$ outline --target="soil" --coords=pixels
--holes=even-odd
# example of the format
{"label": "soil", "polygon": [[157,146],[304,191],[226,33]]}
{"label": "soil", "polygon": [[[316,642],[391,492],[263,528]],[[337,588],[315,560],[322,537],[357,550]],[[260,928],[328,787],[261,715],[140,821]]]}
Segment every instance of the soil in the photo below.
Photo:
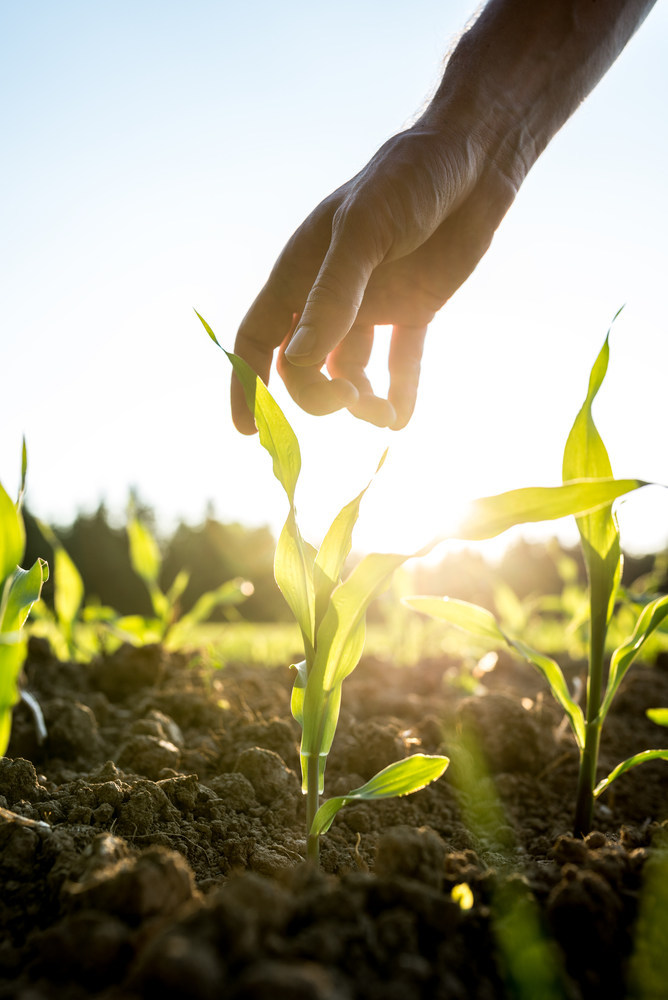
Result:
{"label": "soil", "polygon": [[[570,835],[578,756],[560,711],[532,668],[503,657],[472,697],[450,683],[454,664],[445,657],[409,669],[366,658],[344,687],[342,716],[325,777],[328,796],[359,786],[381,767],[416,750],[447,753],[453,763],[441,780],[408,798],[345,807],[322,840],[320,871],[305,862],[304,807],[298,776],[298,728],[288,712],[292,671],[232,665],[214,672],[198,657],[127,647],[87,665],[57,662],[44,642],[32,640],[25,673],[27,687],[43,708],[49,738],[40,746],[28,707],[18,706],[8,756],[0,760],[0,997],[24,1000],[174,998],[249,1000],[448,1000],[452,999],[668,997],[665,946],[651,929],[665,927],[666,913],[656,918],[668,881],[668,771],[663,761],[624,774],[596,805],[595,830],[584,840]],[[633,666],[610,714],[601,749],[601,774],[630,754],[665,743],[665,732],[645,718],[646,707],[668,705],[668,663],[660,657],[654,666]]]}

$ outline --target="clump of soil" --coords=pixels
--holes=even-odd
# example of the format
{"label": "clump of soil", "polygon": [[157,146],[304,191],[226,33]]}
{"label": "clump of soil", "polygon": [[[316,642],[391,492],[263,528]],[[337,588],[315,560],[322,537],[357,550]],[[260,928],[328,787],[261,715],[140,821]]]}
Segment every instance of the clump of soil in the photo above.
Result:
{"label": "clump of soil", "polygon": [[[667,765],[649,764],[622,777],[596,806],[595,831],[584,841],[570,836],[578,756],[559,709],[532,670],[503,657],[475,698],[450,685],[453,663],[445,658],[408,669],[366,659],[346,683],[341,721],[325,777],[328,796],[359,786],[381,767],[416,750],[449,754],[452,764],[441,780],[409,798],[345,807],[322,842],[322,870],[305,863],[304,805],[298,775],[299,730],[289,713],[291,672],[233,666],[210,672],[199,658],[167,653],[159,647],[125,648],[90,665],[58,662],[43,642],[32,641],[25,676],[45,715],[49,739],[40,747],[28,708],[18,706],[8,756],[0,760],[0,996],[22,1000],[176,998],[250,1000],[385,1000],[524,997],[615,998],[649,996],[657,965],[649,931],[638,946],[637,917],[658,902],[666,876]],[[601,773],[636,751],[662,745],[664,732],[645,719],[645,708],[668,704],[668,668],[662,659],[653,667],[634,666],[609,717],[601,751]]]}

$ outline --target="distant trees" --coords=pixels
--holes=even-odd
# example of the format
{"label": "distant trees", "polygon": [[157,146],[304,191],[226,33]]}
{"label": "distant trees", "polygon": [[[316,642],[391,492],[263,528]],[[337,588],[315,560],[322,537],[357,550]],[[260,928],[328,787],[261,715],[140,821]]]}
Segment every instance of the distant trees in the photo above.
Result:
{"label": "distant trees", "polygon": [[[273,578],[274,537],[268,527],[247,527],[238,523],[222,524],[209,512],[199,525],[180,523],[171,535],[162,540],[163,563],[160,584],[166,590],[181,568],[190,571],[190,582],[182,597],[182,612],[188,612],[200,595],[235,577],[247,578],[254,584],[254,593],[238,610],[249,621],[288,621],[292,618]],[[504,580],[521,600],[532,594],[560,593],[563,584],[558,563],[564,556],[574,562],[580,582],[584,583],[584,570],[578,550],[565,550],[558,542],[536,543],[519,540],[492,566],[479,553],[466,551],[447,554],[439,564],[418,564],[412,569],[414,593],[445,594],[484,605],[494,610],[494,581]],[[151,615],[151,604],[143,581],[132,571],[125,528],[113,524],[104,503],[92,514],[79,514],[70,525],[54,529],[84,579],[87,601],[95,600],[123,614]],[[24,510],[27,538],[25,564],[30,566],[39,555],[53,564],[51,551],[30,512]],[[654,566],[656,557],[626,558],[624,580],[627,585]],[[134,498],[136,512],[156,535],[154,511]],[[48,604],[52,601],[52,581],[48,581],[42,595]],[[223,611],[217,611],[212,620],[223,620]],[[377,612],[370,615],[377,620]]]}
{"label": "distant trees", "polygon": [[[275,542],[268,527],[248,528],[238,524],[222,524],[208,516],[202,524],[194,526],[181,523],[170,537],[162,540],[163,562],[160,584],[166,589],[181,569],[188,569],[192,578],[181,599],[183,612],[188,611],[200,595],[234,577],[243,576],[253,583],[256,592],[242,606],[243,617],[249,620],[289,620],[289,613],[273,578],[273,555]],[[86,600],[111,606],[121,614],[151,614],[151,604],[144,583],[134,572],[130,563],[126,530],[111,524],[106,506],[102,503],[93,514],[79,514],[71,525],[53,528],[78,569],[84,581]],[[53,563],[51,547],[44,540],[34,517],[26,510],[25,515],[27,541],[26,560],[35,552]],[[150,508],[136,503],[136,511],[155,534],[155,516]],[[52,599],[52,586],[47,583],[43,596],[48,604]],[[222,611],[213,614],[213,620],[222,620]]]}

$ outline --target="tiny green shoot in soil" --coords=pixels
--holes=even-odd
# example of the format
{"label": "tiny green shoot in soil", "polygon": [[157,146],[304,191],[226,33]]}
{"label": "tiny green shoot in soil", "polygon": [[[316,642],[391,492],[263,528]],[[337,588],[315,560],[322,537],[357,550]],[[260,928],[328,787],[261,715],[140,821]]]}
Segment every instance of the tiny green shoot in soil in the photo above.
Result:
{"label": "tiny green shoot in soil", "polygon": [[[448,757],[416,753],[383,769],[362,786],[320,803],[327,759],[334,738],[340,710],[343,680],[358,666],[364,648],[366,612],[372,600],[388,585],[396,569],[412,556],[396,554],[371,554],[364,557],[345,580],[341,579],[365,489],[338,513],[318,550],[303,539],[298,526],[295,505],[295,491],[301,468],[300,448],[295,433],[263,382],[242,359],[225,351],[243,388],[259,432],[259,440],[272,457],[274,473],[288,497],[289,513],[276,547],[274,567],[276,581],[300,628],[305,659],[293,666],[296,672],[290,707],[302,730],[301,751],[302,790],[306,798],[307,858],[318,862],[320,836],[328,831],[337,812],[349,802],[407,795],[424,787],[442,775],[449,763]],[[212,329],[197,313],[211,339],[220,347]]]}
{"label": "tiny green shoot in soil", "polygon": [[34,602],[38,600],[42,586],[48,577],[48,567],[44,559],[37,559],[29,571],[19,567],[25,553],[25,530],[21,513],[27,467],[25,440],[22,448],[21,485],[17,502],[14,503],[0,483],[0,757],[6,753],[10,738],[13,707],[19,699],[19,678],[27,650],[27,638],[22,628]]}

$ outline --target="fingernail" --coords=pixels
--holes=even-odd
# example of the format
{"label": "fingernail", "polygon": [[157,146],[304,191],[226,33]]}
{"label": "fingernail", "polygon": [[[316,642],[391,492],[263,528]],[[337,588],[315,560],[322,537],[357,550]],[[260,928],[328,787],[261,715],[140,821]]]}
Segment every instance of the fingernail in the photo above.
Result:
{"label": "fingernail", "polygon": [[284,353],[288,359],[305,357],[311,353],[316,341],[316,334],[314,328],[307,326],[302,326],[297,329]]}

